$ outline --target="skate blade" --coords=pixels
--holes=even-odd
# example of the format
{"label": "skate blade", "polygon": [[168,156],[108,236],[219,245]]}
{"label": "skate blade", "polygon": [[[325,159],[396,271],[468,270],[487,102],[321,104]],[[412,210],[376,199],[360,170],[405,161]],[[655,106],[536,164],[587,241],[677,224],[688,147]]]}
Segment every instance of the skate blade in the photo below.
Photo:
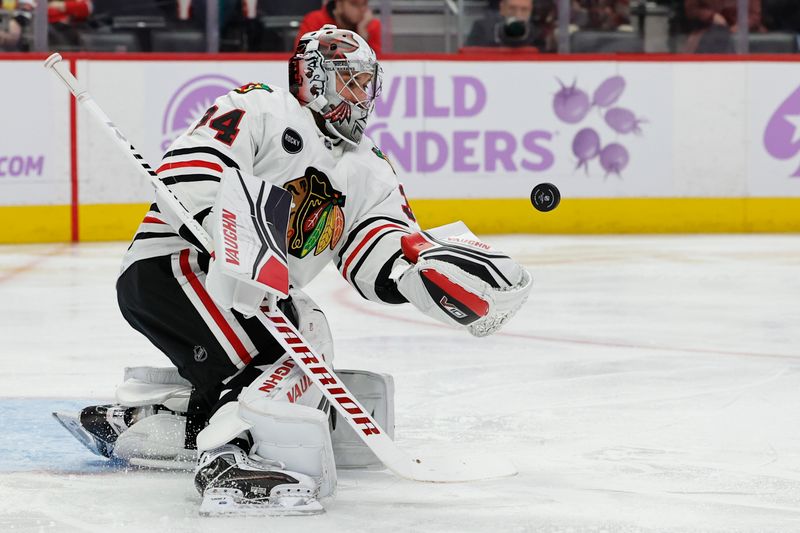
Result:
{"label": "skate blade", "polygon": [[321,514],[326,511],[316,499],[306,500],[299,498],[288,498],[276,503],[265,501],[261,502],[243,501],[241,497],[241,492],[235,489],[208,489],[205,493],[199,511],[200,516],[208,517],[225,516],[297,516]]}
{"label": "skate blade", "polygon": [[194,471],[196,464],[196,460],[190,460],[160,459],[136,458],[131,458],[127,460],[128,464],[141,468],[163,471]]}
{"label": "skate blade", "polygon": [[95,439],[88,431],[86,431],[80,423],[78,416],[72,414],[61,412],[53,412],[52,415],[62,426],[90,451],[95,454],[102,457],[107,458],[105,454],[101,452]]}

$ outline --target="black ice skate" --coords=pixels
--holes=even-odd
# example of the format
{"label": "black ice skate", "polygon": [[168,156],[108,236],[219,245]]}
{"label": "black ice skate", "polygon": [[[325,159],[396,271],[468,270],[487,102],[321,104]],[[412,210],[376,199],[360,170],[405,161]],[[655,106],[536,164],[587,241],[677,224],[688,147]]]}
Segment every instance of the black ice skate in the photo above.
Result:
{"label": "black ice skate", "polygon": [[69,413],[57,412],[52,413],[55,419],[88,449],[97,455],[108,458],[112,457],[112,452],[118,436],[133,423],[134,412],[138,409],[133,407],[125,407],[117,405],[100,405],[85,407],[77,416]]}
{"label": "black ice skate", "polygon": [[318,488],[315,480],[307,475],[283,469],[283,463],[266,460],[255,455],[248,456],[239,446],[229,444],[203,453],[199,459],[195,477],[195,486],[203,497],[199,513],[204,516],[229,515],[298,515],[323,513],[324,509],[317,499]]}
{"label": "black ice skate", "polygon": [[71,413],[57,412],[52,413],[55,419],[89,450],[97,455],[108,458],[112,458],[115,445],[118,437],[136,422],[147,416],[163,411],[172,412],[164,406],[158,405],[142,407],[127,407],[116,404],[114,405],[106,405],[90,406],[83,409],[77,416]]}

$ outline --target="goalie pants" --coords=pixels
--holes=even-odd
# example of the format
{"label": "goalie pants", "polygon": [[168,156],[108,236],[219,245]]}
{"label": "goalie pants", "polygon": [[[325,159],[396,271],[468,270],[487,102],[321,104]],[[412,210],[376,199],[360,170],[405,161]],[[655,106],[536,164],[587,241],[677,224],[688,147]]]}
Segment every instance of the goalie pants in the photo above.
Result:
{"label": "goalie pants", "polygon": [[[186,249],[171,255],[140,260],[128,267],[120,276],[116,285],[119,306],[123,316],[131,326],[146,337],[172,361],[181,375],[193,385],[194,389],[190,402],[190,415],[197,417],[195,424],[204,425],[205,419],[223,404],[236,399],[242,389],[254,381],[262,373],[256,366],[271,364],[283,355],[284,351],[262,323],[258,316],[247,318],[237,312],[224,310],[212,301],[204,286],[210,258],[192,249]],[[289,300],[281,300],[281,310],[296,324],[294,309]]]}

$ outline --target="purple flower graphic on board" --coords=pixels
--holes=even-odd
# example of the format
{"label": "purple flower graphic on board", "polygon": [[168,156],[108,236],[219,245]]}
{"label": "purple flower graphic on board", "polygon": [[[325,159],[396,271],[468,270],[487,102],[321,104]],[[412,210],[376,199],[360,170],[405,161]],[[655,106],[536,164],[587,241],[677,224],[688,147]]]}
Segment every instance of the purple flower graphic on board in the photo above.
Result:
{"label": "purple flower graphic on board", "polygon": [[[800,152],[800,87],[798,87],[778,108],[769,120],[764,133],[764,145],[768,153],[776,159],[784,160],[792,158]],[[791,176],[800,178],[800,167]]]}
{"label": "purple flower graphic on board", "polygon": [[162,141],[161,149],[165,150],[173,140],[202,116],[218,97],[241,85],[241,83],[229,77],[216,74],[207,74],[190,79],[178,88],[168,102],[162,121]]}
{"label": "purple flower graphic on board", "polygon": [[593,94],[592,106],[605,108],[610,106],[617,102],[624,91],[626,84],[625,80],[620,76],[614,76],[607,79],[599,85]]}
{"label": "purple flower graphic on board", "polygon": [[617,143],[611,143],[601,150],[600,155],[600,163],[603,169],[609,174],[616,174],[619,176],[621,172],[627,165],[629,161],[629,155],[625,147]]}
{"label": "purple flower graphic on board", "polygon": [[597,132],[590,128],[584,128],[577,133],[572,144],[572,149],[573,153],[578,159],[577,168],[584,167],[588,174],[588,162],[592,159],[597,156],[600,150],[600,138]]}
{"label": "purple flower graphic on board", "polygon": [[642,119],[637,119],[634,113],[627,109],[617,107],[609,109],[606,113],[604,117],[606,124],[616,132],[622,134],[626,134],[630,133],[641,134],[641,128],[638,126],[646,120]]}
{"label": "purple flower graphic on board", "polygon": [[591,104],[588,95],[576,86],[577,81],[573,82],[572,86],[567,87],[558,79],[561,89],[556,93],[553,103],[553,108],[556,115],[561,121],[572,124],[578,123],[585,118],[591,108]]}
{"label": "purple flower graphic on board", "polygon": [[[626,90],[626,81],[622,76],[616,75],[606,79],[595,88],[590,99],[587,92],[580,88],[576,78],[570,86],[566,86],[561,80],[556,79],[561,87],[554,95],[553,106],[554,113],[560,121],[570,125],[581,123],[589,114],[590,108],[597,108],[612,136],[642,135],[641,125],[647,121],[632,110],[616,105]],[[628,149],[619,142],[611,142],[603,146],[600,132],[588,127],[584,127],[575,133],[572,142],[572,152],[577,159],[576,171],[582,167],[588,174],[590,162],[596,159],[598,164],[605,172],[606,177],[613,174],[619,177],[630,161]]]}

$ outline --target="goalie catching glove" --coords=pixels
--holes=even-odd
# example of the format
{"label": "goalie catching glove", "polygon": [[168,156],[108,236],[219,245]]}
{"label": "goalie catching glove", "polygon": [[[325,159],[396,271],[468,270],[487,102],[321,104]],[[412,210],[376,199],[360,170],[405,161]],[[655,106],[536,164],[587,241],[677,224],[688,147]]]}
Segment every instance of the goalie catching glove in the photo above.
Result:
{"label": "goalie catching glove", "polygon": [[412,265],[401,273],[397,281],[398,290],[407,300],[424,313],[446,324],[464,327],[474,336],[481,337],[493,333],[499,329],[519,310],[526,300],[531,289],[532,279],[528,271],[509,257],[480,241],[461,221],[431,230],[404,236],[401,240],[403,255]]}

